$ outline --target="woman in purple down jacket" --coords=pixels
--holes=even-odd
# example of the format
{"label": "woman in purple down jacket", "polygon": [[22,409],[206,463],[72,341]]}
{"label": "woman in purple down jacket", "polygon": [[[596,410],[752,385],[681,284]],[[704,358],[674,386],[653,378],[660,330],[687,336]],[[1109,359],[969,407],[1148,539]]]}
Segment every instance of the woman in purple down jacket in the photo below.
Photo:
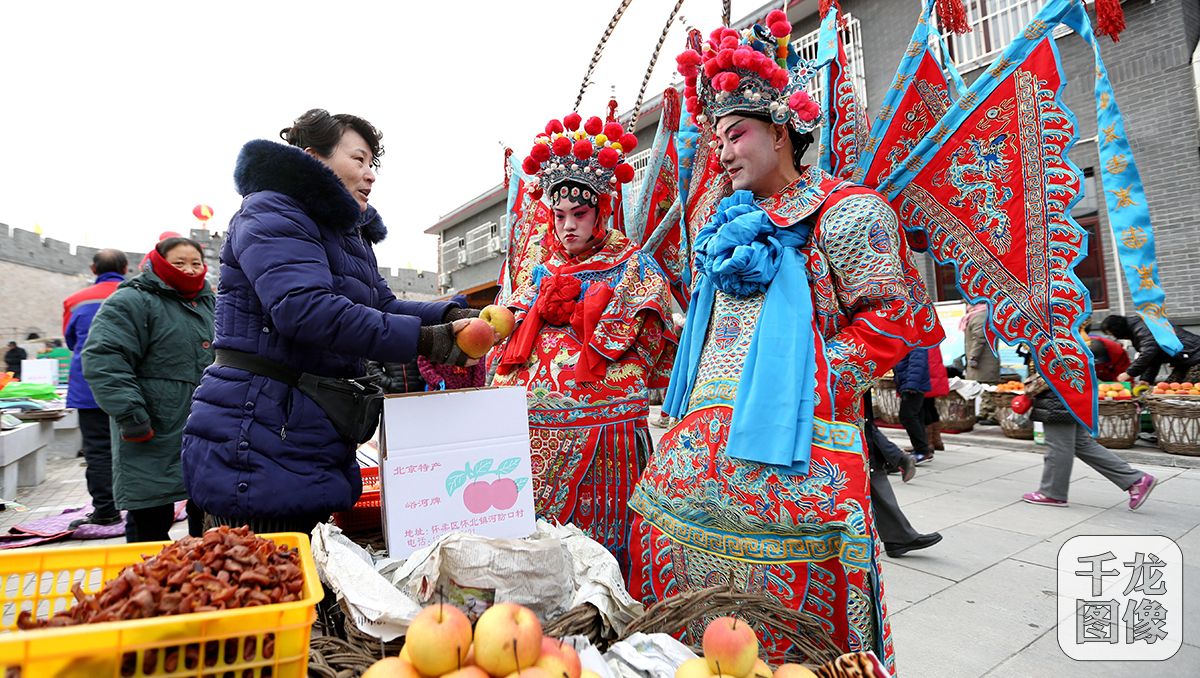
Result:
{"label": "woman in purple down jacket", "polygon": [[248,525],[256,531],[309,531],[334,511],[349,509],[361,495],[361,480],[352,444],[340,436],[321,407],[300,390],[263,374],[262,363],[325,377],[358,378],[365,374],[365,361],[409,362],[419,354],[439,363],[465,363],[465,356],[455,347],[454,334],[476,313],[451,303],[426,303],[397,300],[380,274],[372,247],[386,236],[385,226],[368,202],[382,150],[379,132],[362,118],[313,109],[280,134],[288,145],[262,140],[246,143],[238,159],[234,178],[244,203],[231,220],[222,252],[215,327],[216,364],[206,370],[194,397],[182,444],[182,463],[188,494],[207,512],[209,525]]}

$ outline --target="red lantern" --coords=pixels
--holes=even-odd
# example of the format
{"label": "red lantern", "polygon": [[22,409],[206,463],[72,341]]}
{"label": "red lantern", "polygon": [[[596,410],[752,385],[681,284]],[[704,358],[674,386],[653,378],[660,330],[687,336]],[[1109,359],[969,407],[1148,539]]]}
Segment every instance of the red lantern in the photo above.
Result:
{"label": "red lantern", "polygon": [[210,206],[203,204],[197,204],[193,210],[193,215],[201,222],[205,222],[213,216],[213,211]]}
{"label": "red lantern", "polygon": [[1032,401],[1027,395],[1022,394],[1014,397],[1011,403],[1011,408],[1014,413],[1021,415],[1026,414],[1032,407]]}

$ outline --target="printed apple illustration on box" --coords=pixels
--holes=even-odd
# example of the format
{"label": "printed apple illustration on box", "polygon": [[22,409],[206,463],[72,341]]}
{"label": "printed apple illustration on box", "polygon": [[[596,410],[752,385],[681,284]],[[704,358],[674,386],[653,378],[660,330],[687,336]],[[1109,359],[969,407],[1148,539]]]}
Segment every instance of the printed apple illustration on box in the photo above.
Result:
{"label": "printed apple illustration on box", "polygon": [[473,514],[481,514],[492,508],[506,510],[515,505],[519,493],[529,481],[529,477],[512,478],[508,476],[518,469],[520,457],[512,457],[504,460],[493,467],[495,460],[491,458],[480,459],[473,463],[467,462],[462,470],[452,472],[446,477],[445,484],[447,496],[453,497],[462,488],[462,499],[464,507]]}

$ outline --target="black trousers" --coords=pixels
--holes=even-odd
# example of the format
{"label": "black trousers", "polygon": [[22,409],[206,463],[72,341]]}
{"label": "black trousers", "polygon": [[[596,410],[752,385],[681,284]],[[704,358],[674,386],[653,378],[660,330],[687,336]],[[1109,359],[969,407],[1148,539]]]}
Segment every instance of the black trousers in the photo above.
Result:
{"label": "black trousers", "polygon": [[164,541],[170,541],[169,531],[174,521],[175,507],[172,503],[164,505],[146,508],[128,510],[126,516],[126,538],[128,543]]}
{"label": "black trousers", "polygon": [[92,499],[93,516],[104,518],[119,515],[113,496],[112,458],[109,416],[99,408],[78,409],[78,417],[86,466],[85,477],[87,489]]}
{"label": "black trousers", "polygon": [[914,453],[927,453],[931,452],[926,433],[925,409],[925,394],[917,391],[901,391],[899,418],[909,437]]}

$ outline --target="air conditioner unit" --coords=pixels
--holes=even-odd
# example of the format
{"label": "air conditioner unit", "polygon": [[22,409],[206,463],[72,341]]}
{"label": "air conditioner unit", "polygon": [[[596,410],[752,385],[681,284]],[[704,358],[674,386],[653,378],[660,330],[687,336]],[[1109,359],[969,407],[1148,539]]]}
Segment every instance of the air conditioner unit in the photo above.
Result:
{"label": "air conditioner unit", "polygon": [[466,265],[468,260],[467,253],[465,250],[459,250],[457,254],[457,261],[460,266]]}
{"label": "air conditioner unit", "polygon": [[451,277],[449,273],[441,273],[438,277],[438,283],[439,287],[444,288],[449,288],[451,285]]}
{"label": "air conditioner unit", "polygon": [[488,242],[488,252],[499,252],[501,248],[501,242],[499,236],[492,236]]}

